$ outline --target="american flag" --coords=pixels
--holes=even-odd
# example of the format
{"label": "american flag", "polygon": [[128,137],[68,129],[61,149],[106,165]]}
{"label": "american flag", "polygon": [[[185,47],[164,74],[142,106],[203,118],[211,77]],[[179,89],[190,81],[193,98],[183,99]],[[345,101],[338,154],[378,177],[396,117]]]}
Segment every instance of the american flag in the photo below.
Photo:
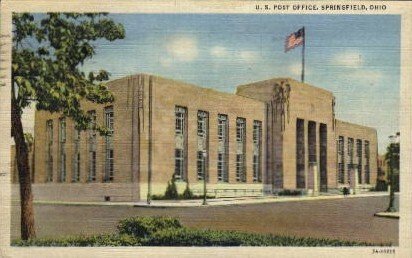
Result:
{"label": "american flag", "polygon": [[303,27],[296,32],[291,33],[290,35],[286,37],[285,42],[285,52],[286,52],[296,47],[304,44],[304,40],[305,34],[304,27]]}

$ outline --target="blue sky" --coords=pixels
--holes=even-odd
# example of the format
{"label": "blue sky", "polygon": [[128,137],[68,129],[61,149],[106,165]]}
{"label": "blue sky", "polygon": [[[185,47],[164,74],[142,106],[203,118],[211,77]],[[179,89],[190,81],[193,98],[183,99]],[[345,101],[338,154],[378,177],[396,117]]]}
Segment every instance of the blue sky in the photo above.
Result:
{"label": "blue sky", "polygon": [[96,56],[84,65],[85,71],[105,69],[111,73],[111,79],[142,72],[149,73],[184,81],[226,92],[234,92],[236,85],[277,77],[289,77],[300,80],[301,52],[300,47],[284,54],[284,41],[286,36],[304,26],[306,30],[306,69],[305,82],[332,91],[337,98],[336,115],[340,119],[373,127],[378,130],[379,152],[383,153],[388,142],[388,136],[399,130],[400,36],[400,16],[350,15],[268,15],[230,14],[112,14],[111,17],[125,26],[127,38],[113,42],[99,41],[96,45]]}

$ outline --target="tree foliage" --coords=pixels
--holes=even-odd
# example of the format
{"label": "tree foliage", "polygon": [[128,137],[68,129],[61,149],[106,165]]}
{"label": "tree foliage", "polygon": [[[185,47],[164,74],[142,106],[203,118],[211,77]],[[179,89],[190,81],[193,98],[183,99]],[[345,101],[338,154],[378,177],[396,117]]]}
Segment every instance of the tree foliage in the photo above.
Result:
{"label": "tree foliage", "polygon": [[[44,14],[14,13],[12,18],[13,30],[12,63],[11,112],[12,136],[15,142],[20,189],[21,215],[21,236],[23,240],[34,238],[35,234],[33,200],[30,170],[28,159],[28,139],[23,130],[22,121],[22,113],[24,109],[34,102],[37,110],[43,110],[53,113],[58,112],[74,121],[78,129],[86,129],[92,126],[91,119],[81,107],[81,102],[86,101],[101,104],[111,102],[115,99],[104,84],[109,78],[109,73],[103,70],[95,72],[90,72],[87,76],[82,69],[83,64],[94,56],[95,50],[93,43],[101,39],[111,41],[124,38],[125,32],[123,26],[114,22],[104,13],[88,13],[84,14],[72,13],[50,13]],[[107,129],[99,125],[92,125],[103,134],[108,133]]]}
{"label": "tree foliage", "polygon": [[[114,101],[113,97],[104,84],[109,78],[109,72],[102,70],[86,75],[81,68],[84,63],[95,55],[95,47],[93,43],[100,39],[111,41],[124,38],[125,34],[123,26],[114,22],[104,13],[89,13],[85,14],[71,13],[48,13],[44,15],[35,15],[24,13],[13,14],[13,51],[12,74],[16,99],[20,112],[32,102],[36,103],[37,110],[44,110],[52,112],[60,112],[74,120],[80,129],[85,129],[89,126],[91,118],[81,108],[81,101],[85,100],[100,104]],[[104,128],[98,126],[98,130],[104,133]]]}
{"label": "tree foliage", "polygon": [[391,168],[396,170],[399,171],[400,161],[400,144],[398,143],[391,143],[387,148],[386,154],[385,155],[385,159],[389,166],[391,166]]}

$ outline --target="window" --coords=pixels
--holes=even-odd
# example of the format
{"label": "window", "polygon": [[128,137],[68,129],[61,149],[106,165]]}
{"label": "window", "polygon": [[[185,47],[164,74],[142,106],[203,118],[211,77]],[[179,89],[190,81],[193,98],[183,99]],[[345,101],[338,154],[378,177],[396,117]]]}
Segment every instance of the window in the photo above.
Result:
{"label": "window", "polygon": [[112,181],[113,181],[114,177],[114,153],[113,149],[110,149],[106,150],[106,161],[105,166],[106,164],[105,173],[106,171],[105,178],[105,182]]}
{"label": "window", "polygon": [[261,170],[261,156],[262,150],[261,152],[262,132],[262,125],[261,121],[254,120],[253,125],[253,181],[256,182],[260,182],[262,181]]}
{"label": "window", "polygon": [[79,129],[74,128],[74,136],[73,138],[74,142],[73,161],[73,165],[72,182],[78,182],[80,179],[80,137],[81,133]]}
{"label": "window", "polygon": [[96,151],[93,151],[89,152],[89,182],[97,181],[96,180]]}
{"label": "window", "polygon": [[316,122],[312,121],[309,121],[308,124],[308,159],[309,163],[316,163],[317,161],[317,143],[316,126]]}
{"label": "window", "polygon": [[46,171],[47,169],[46,176],[46,181],[48,182],[52,182],[53,180],[53,120],[48,120],[46,123],[46,138],[47,136],[46,143],[46,152],[47,150],[46,159]]}
{"label": "window", "polygon": [[114,123],[114,114],[113,107],[111,106],[105,108],[105,113],[104,111],[105,119],[105,127],[108,129],[109,133],[105,138],[106,151],[105,160],[105,170],[104,181],[106,182],[113,181],[114,177],[114,154],[113,145]]}
{"label": "window", "polygon": [[245,160],[246,138],[246,120],[243,118],[237,118],[236,123],[236,135],[237,145],[236,166],[236,181],[241,182],[246,182],[246,171]]}
{"label": "window", "polygon": [[370,184],[370,169],[369,164],[366,164],[364,169],[365,171],[364,170],[365,176],[365,184]]}
{"label": "window", "polygon": [[246,122],[244,118],[237,118],[236,123],[236,138],[237,142],[242,142],[242,144],[245,140],[245,138]]}
{"label": "window", "polygon": [[198,125],[197,130],[198,149],[197,152],[197,176],[198,180],[203,180],[206,178],[207,181],[207,168],[208,158],[207,160],[208,152],[208,119],[209,117],[208,112],[204,111],[198,111],[197,118],[198,116],[197,125]]}
{"label": "window", "polygon": [[201,151],[198,151],[197,154],[197,176],[198,180],[202,180],[204,179],[206,163],[206,157],[205,152]]}
{"label": "window", "polygon": [[338,153],[339,155],[343,155],[344,153],[344,138],[343,136],[339,136],[338,145]]}
{"label": "window", "polygon": [[347,175],[348,173],[347,179],[348,183],[350,183],[350,180],[351,176],[349,173],[353,173],[354,165],[354,139],[352,138],[348,138],[347,145],[347,153],[348,157],[347,166]]}
{"label": "window", "polygon": [[364,143],[365,155],[365,159],[369,159],[370,157],[369,141],[365,140]]}
{"label": "window", "polygon": [[354,151],[354,139],[352,138],[348,138],[348,147],[347,151],[348,157],[350,159],[347,161],[351,164],[353,163]]}
{"label": "window", "polygon": [[365,167],[364,172],[365,184],[370,184],[370,145],[369,141],[365,140],[364,143],[365,161]]}
{"label": "window", "polygon": [[362,184],[362,141],[361,139],[357,139],[356,142],[356,147],[357,153],[356,151],[357,160],[358,178],[358,183],[361,184]]}
{"label": "window", "polygon": [[305,128],[304,124],[305,124],[303,119],[297,118],[296,123],[296,187],[299,188],[305,188],[306,184],[305,179]]}
{"label": "window", "polygon": [[88,112],[88,116],[89,115],[91,119],[90,126],[88,132],[88,181],[91,182],[96,181],[96,158],[97,140],[97,136],[95,128],[96,124],[96,112],[93,110]]}
{"label": "window", "polygon": [[346,183],[344,182],[345,174],[345,167],[344,165],[345,161],[344,142],[344,136],[339,136],[338,141],[338,183],[342,184]]}
{"label": "window", "polygon": [[175,175],[174,175],[176,179],[182,179],[184,175],[184,158],[183,154],[184,154],[182,149],[175,149]]}
{"label": "window", "polygon": [[246,182],[246,179],[244,171],[244,155],[242,154],[237,154],[236,157],[236,180],[239,182]]}
{"label": "window", "polygon": [[176,120],[175,131],[177,135],[183,135],[185,128],[186,110],[186,108],[182,107],[176,107],[175,110]]}
{"label": "window", "polygon": [[217,172],[217,178],[219,182],[228,182],[228,132],[229,128],[228,119],[227,115],[222,114],[218,114],[218,149]]}
{"label": "window", "polygon": [[344,184],[344,165],[343,163],[339,163],[338,166],[338,183],[343,184]]}
{"label": "window", "polygon": [[200,138],[204,139],[207,138],[208,117],[208,112],[204,111],[198,111],[198,121],[197,134]]}
{"label": "window", "polygon": [[228,127],[228,120],[227,115],[219,114],[218,117],[218,140],[221,141],[225,141],[227,137]]}
{"label": "window", "polygon": [[187,109],[184,107],[176,106],[175,109],[175,171],[174,175],[175,179],[179,179],[184,180],[186,175],[186,156],[187,146],[186,148],[187,138]]}
{"label": "window", "polygon": [[60,159],[60,173],[59,182],[65,182],[66,180],[66,122],[65,118],[60,118],[59,123],[59,145],[60,151],[59,149]]}
{"label": "window", "polygon": [[353,167],[353,164],[347,164],[347,183],[349,183],[350,185],[351,175],[348,173],[352,173],[351,171]]}

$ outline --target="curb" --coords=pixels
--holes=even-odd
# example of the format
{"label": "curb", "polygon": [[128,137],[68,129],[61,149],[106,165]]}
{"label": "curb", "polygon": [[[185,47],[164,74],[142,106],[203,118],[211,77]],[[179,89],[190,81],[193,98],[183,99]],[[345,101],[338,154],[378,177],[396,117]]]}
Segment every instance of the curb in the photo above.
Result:
{"label": "curb", "polygon": [[[388,193],[380,194],[373,193],[375,194],[362,194],[345,196],[339,195],[333,195],[310,197],[287,197],[283,196],[281,197],[277,196],[248,198],[238,198],[216,199],[210,199],[206,205],[202,205],[202,200],[175,202],[172,201],[168,202],[159,202],[153,200],[151,204],[147,204],[145,201],[137,202],[80,202],[58,201],[34,201],[35,204],[52,205],[86,206],[124,206],[133,207],[156,208],[178,208],[201,207],[223,206],[244,205],[272,203],[315,201],[330,200],[354,198],[378,197],[387,196]],[[395,218],[400,218],[392,214],[386,215],[387,214],[376,213],[375,216],[379,216]]]}
{"label": "curb", "polygon": [[394,219],[399,219],[400,217],[399,212],[377,212],[379,213],[375,213],[374,216],[377,217],[389,218]]}

